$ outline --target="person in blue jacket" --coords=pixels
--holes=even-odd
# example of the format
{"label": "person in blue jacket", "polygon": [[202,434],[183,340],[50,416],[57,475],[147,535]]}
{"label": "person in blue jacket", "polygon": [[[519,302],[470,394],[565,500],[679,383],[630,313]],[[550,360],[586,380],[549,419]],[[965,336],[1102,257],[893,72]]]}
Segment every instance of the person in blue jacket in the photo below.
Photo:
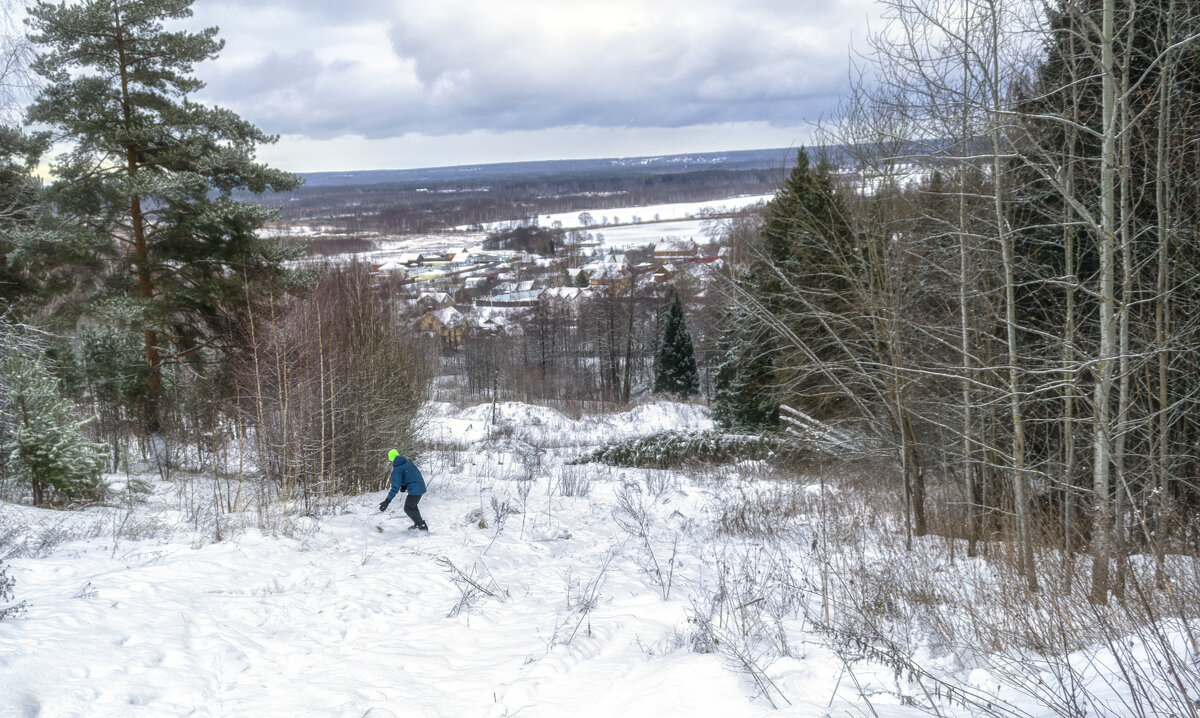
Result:
{"label": "person in blue jacket", "polygon": [[426,489],[425,482],[419,470],[396,450],[389,450],[388,458],[392,465],[391,478],[391,489],[387,496],[379,505],[380,512],[386,511],[391,501],[399,491],[408,493],[404,506],[404,512],[414,523],[408,530],[428,531],[427,525],[423,519],[418,508],[418,504]]}

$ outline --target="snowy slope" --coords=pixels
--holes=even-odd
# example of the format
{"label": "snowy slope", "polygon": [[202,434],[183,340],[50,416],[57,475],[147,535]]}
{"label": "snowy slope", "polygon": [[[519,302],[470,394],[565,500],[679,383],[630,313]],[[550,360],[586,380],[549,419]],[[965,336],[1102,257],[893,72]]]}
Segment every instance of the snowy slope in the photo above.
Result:
{"label": "snowy slope", "polygon": [[[223,517],[224,540],[214,543],[212,516],[196,509],[210,488],[202,478],[155,484],[153,495],[132,510],[113,507],[66,514],[0,504],[0,533],[68,536],[57,545],[31,546],[6,562],[28,612],[0,623],[0,716],[361,716],[577,718],[624,716],[720,717],[866,715],[897,718],[927,714],[896,699],[898,681],[890,666],[857,661],[851,671],[812,630],[810,595],[803,587],[773,583],[779,557],[753,540],[717,531],[722,510],[778,492],[754,463],[714,468],[707,477],[564,463],[605,439],[629,437],[668,428],[706,428],[712,422],[704,408],[663,402],[616,414],[574,420],[550,409],[514,404],[486,405],[457,410],[448,405],[427,406],[426,435],[437,448],[420,459],[431,490],[420,506],[433,532],[410,534],[398,500],[385,515],[376,509],[383,492],[351,497],[319,519],[272,516],[268,534],[254,515]],[[788,645],[784,658],[765,651],[749,656],[759,673],[756,680],[728,645],[705,647],[696,618],[715,600],[733,624],[766,620],[761,640]],[[813,560],[807,531],[791,542],[787,580],[802,580]],[[756,610],[780,588],[798,602],[775,617]],[[645,536],[630,528],[629,502],[642,506]],[[996,690],[997,680],[977,670],[968,679],[982,690]],[[943,716],[971,715],[960,706],[942,705]],[[794,486],[792,496],[814,496],[816,487]],[[1029,716],[1051,715],[1045,708],[1025,704]],[[741,572],[735,585],[726,583],[730,566]]]}
{"label": "snowy slope", "polygon": [[[444,488],[425,510],[437,534],[413,538],[394,513],[380,521],[369,496],[304,540],[269,538],[251,531],[234,540],[197,549],[177,543],[112,556],[101,546],[74,545],[63,555],[35,561],[16,561],[22,595],[32,606],[25,618],[0,625],[3,646],[0,715],[183,715],[199,708],[199,715],[361,715],[371,707],[387,707],[397,715],[436,716],[498,715],[530,705],[545,709],[530,715],[555,715],[586,694],[599,706],[626,675],[652,669],[632,683],[649,690],[663,677],[686,684],[703,674],[705,691],[679,707],[695,709],[718,700],[738,714],[746,703],[745,692],[719,664],[686,656],[654,666],[632,646],[637,636],[655,637],[671,627],[674,612],[647,597],[636,576],[618,575],[606,586],[611,599],[592,619],[593,635],[547,650],[556,622],[569,617],[563,580],[570,572],[588,579],[613,546],[611,541],[591,540],[604,517],[589,517],[573,507],[563,507],[563,520],[584,535],[570,540],[545,541],[546,526],[528,526],[524,540],[512,528],[492,545],[493,533],[458,521],[468,504]],[[483,600],[469,612],[447,616],[461,596],[438,559],[448,559],[465,570],[485,566],[510,598]],[[630,699],[619,690],[606,701],[614,709]]]}
{"label": "snowy slope", "polygon": [[[561,466],[572,450],[550,458],[535,473],[522,513],[511,514],[498,532],[492,503],[522,506],[520,482],[509,479],[516,457],[476,446],[474,451],[428,456],[425,466],[431,489],[422,507],[433,534],[414,535],[397,506],[382,516],[375,507],[382,493],[352,498],[334,516],[300,520],[286,536],[269,536],[252,527],[214,544],[180,512],[181,487],[161,483],[132,520],[121,509],[96,509],[66,516],[74,525],[60,529],[84,538],[63,543],[44,556],[8,560],[27,613],[0,623],[0,716],[158,716],[163,715],[376,716],[748,716],[774,714],[752,685],[719,655],[688,652],[688,585],[703,578],[709,491],[693,487],[671,490],[653,504],[663,527],[682,537],[673,591],[667,599],[641,567],[640,547],[613,519],[614,490],[651,472]],[[685,404],[646,405],[627,413],[574,421],[546,409],[503,404],[500,409],[531,442],[570,434],[576,444],[678,426],[706,426],[706,411]],[[798,708],[781,715],[818,715],[832,696],[836,670],[827,660],[810,665],[777,664]],[[474,407],[432,424],[470,444],[488,407]],[[170,536],[137,540],[109,530],[124,518],[148,527],[173,527]],[[587,497],[562,496],[557,487],[563,473],[583,472],[592,489]],[[8,524],[63,516],[24,507],[4,507]],[[465,575],[487,590],[464,601]]]}

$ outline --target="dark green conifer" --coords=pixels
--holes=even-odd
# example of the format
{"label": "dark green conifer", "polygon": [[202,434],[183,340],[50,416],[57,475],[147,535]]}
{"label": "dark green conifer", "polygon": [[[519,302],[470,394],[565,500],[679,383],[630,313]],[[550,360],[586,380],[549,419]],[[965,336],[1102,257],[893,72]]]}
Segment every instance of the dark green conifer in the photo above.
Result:
{"label": "dark green conifer", "polygon": [[693,342],[685,320],[682,303],[677,294],[673,293],[667,313],[656,365],[655,392],[673,394],[684,399],[699,393],[699,379]]}
{"label": "dark green conifer", "polygon": [[[828,388],[830,368],[845,359],[830,326],[835,321],[838,332],[849,328],[855,317],[853,302],[856,284],[865,281],[861,255],[846,209],[836,191],[828,164],[811,165],[807,151],[800,149],[796,165],[768,207],[753,261],[735,280],[747,301],[724,315],[723,359],[714,382],[714,418],[723,426],[753,429],[776,425],[780,403],[803,405],[819,413],[828,409],[826,398],[839,396]],[[777,336],[784,327],[790,341],[783,347]]]}
{"label": "dark green conifer", "polygon": [[105,446],[86,439],[81,430],[86,422],[76,418],[74,405],[64,397],[58,380],[51,376],[40,357],[33,353],[8,350],[0,363],[0,421],[5,429],[0,434],[0,450],[6,455],[6,471],[30,488],[36,505],[77,500],[96,500],[103,496],[106,487],[101,476]]}
{"label": "dark green conifer", "polygon": [[0,314],[19,319],[29,318],[40,308],[55,300],[61,312],[70,308],[74,290],[96,275],[98,266],[95,262],[97,242],[94,234],[82,236],[58,230],[55,218],[47,212],[40,195],[40,182],[34,174],[49,139],[43,133],[25,134],[15,127],[0,125]]}

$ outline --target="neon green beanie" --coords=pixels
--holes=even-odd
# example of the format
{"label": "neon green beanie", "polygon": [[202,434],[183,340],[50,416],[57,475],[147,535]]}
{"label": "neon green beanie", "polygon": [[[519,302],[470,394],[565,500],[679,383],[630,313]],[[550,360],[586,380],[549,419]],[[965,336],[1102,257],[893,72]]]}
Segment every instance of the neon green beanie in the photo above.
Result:
{"label": "neon green beanie", "polygon": [[399,454],[398,450],[393,449],[388,452],[388,458],[389,462],[393,462]]}

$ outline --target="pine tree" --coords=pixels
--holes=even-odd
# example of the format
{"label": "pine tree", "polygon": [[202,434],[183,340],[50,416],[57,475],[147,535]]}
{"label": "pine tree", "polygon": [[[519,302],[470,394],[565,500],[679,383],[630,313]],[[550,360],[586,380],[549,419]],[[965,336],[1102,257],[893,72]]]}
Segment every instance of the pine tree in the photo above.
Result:
{"label": "pine tree", "polygon": [[104,484],[101,477],[105,447],[87,440],[80,431],[87,422],[76,419],[74,405],[63,396],[59,382],[51,376],[41,359],[22,352],[12,352],[0,362],[0,392],[4,395],[0,405],[0,418],[5,430],[0,448],[5,454],[5,470],[21,483],[29,484],[36,506],[63,500],[97,500],[104,495]]}
{"label": "pine tree", "polygon": [[48,214],[40,194],[40,181],[34,176],[48,140],[43,134],[26,135],[16,127],[0,125],[0,312],[18,318],[30,316],[39,308],[55,300],[62,307],[69,306],[62,301],[96,274],[97,266],[88,259],[96,256],[96,238],[56,230],[54,218]]}
{"label": "pine tree", "polygon": [[677,294],[673,293],[667,314],[656,365],[655,392],[674,394],[685,399],[699,393],[699,379],[693,342],[685,320],[682,303]]}
{"label": "pine tree", "polygon": [[57,214],[79,233],[91,232],[103,238],[108,272],[102,277],[106,295],[136,302],[137,317],[132,330],[141,335],[148,370],[145,427],[151,433],[159,431],[162,364],[191,356],[206,348],[223,349],[232,314],[247,311],[244,280],[286,283],[293,278],[283,264],[295,254],[255,234],[275,210],[231,199],[234,190],[285,191],[297,187],[299,178],[255,162],[256,145],[275,140],[228,110],[200,105],[188,98],[204,85],[193,76],[193,64],[215,57],[224,44],[216,39],[217,29],[167,31],[162,23],[191,17],[191,0],[85,0],[71,4],[36,3],[28,10],[31,39],[39,49],[33,68],[48,84],[28,110],[28,120],[49,127],[73,146],[51,166],[57,180],[51,188]]}
{"label": "pine tree", "polygon": [[28,251],[27,230],[36,213],[37,185],[32,173],[41,155],[41,147],[15,128],[0,126],[0,302],[5,310],[20,305],[37,292],[37,275],[31,269],[40,253]]}

